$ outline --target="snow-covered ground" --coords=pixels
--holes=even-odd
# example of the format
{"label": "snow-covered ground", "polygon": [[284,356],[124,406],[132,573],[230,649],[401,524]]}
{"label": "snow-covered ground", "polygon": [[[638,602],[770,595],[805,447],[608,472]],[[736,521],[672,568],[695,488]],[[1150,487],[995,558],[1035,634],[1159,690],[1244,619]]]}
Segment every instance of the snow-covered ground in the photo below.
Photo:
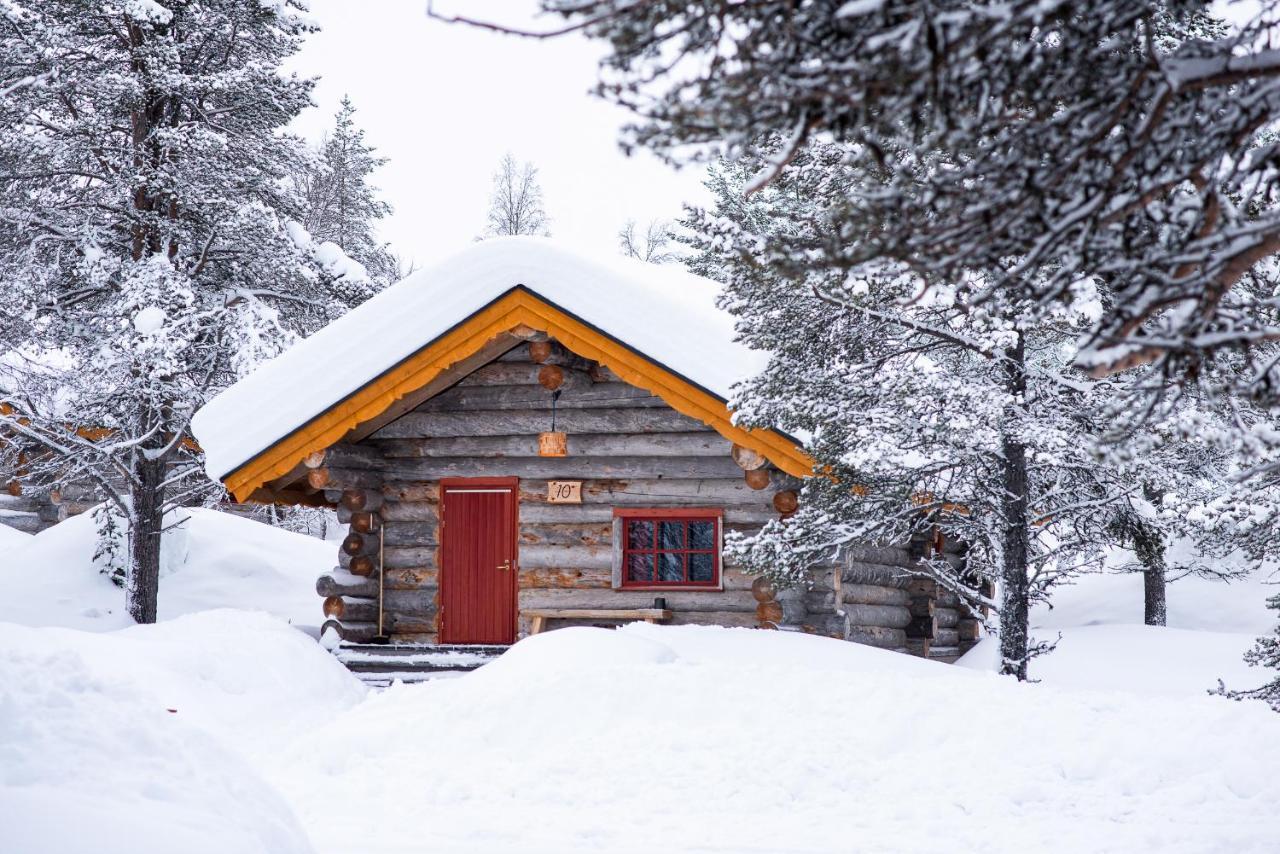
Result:
{"label": "snow-covered ground", "polygon": [[12,552],[17,549],[25,548],[32,541],[32,535],[0,523],[0,550],[7,552]]}
{"label": "snow-covered ground", "polygon": [[[315,591],[315,578],[332,568],[337,558],[337,545],[207,508],[176,511],[166,522],[170,527],[163,540],[159,616],[162,620],[212,608],[228,607],[264,611],[302,627],[317,628],[324,618]],[[88,513],[71,518],[33,536],[19,533],[21,539],[5,546],[6,559],[0,562],[0,587],[9,596],[2,619],[29,626],[55,626],[105,632],[133,625],[123,607],[123,593],[92,565],[96,530]],[[0,527],[0,534],[12,530]]]}
{"label": "snow-covered ground", "polygon": [[[278,618],[293,615],[286,576],[296,572],[297,617],[314,622],[313,574],[328,566],[333,547],[230,517],[195,513],[162,581],[162,614],[253,600],[278,615],[222,609],[119,630],[118,595],[83,559],[84,532],[68,522],[28,542],[22,565],[39,555],[43,582],[22,587],[23,621],[88,626],[89,630],[0,625],[0,850],[36,854],[92,849],[97,852],[448,852],[699,851],[1271,852],[1280,833],[1280,717],[1260,704],[1230,702],[1204,693],[1221,676],[1241,687],[1264,678],[1240,664],[1239,654],[1270,622],[1258,580],[1223,588],[1187,580],[1171,588],[1171,629],[1137,626],[1141,591],[1134,578],[1094,577],[1065,592],[1054,611],[1036,613],[1039,636],[1063,636],[1057,653],[1034,664],[1040,684],[1020,685],[980,669],[991,653],[985,642],[958,668],[806,635],[733,629],[633,625],[619,631],[570,628],[523,641],[495,663],[464,677],[368,693],[308,636]],[[85,617],[84,606],[112,613]]]}
{"label": "snow-covered ground", "polygon": [[284,797],[264,779],[255,765],[276,745],[361,701],[364,691],[334,659],[318,651],[312,639],[268,615],[233,611],[212,611],[157,624],[104,633],[0,624],[0,850],[21,854],[92,851],[96,854],[225,854],[229,852],[312,853],[308,835]]}

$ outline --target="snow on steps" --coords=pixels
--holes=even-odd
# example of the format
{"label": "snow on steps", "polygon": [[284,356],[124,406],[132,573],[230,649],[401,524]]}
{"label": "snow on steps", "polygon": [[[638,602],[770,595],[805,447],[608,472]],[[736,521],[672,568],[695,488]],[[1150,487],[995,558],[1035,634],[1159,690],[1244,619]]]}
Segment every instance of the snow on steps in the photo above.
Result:
{"label": "snow on steps", "polygon": [[385,688],[397,680],[408,683],[455,677],[474,670],[496,659],[509,648],[504,646],[420,644],[371,644],[343,643],[334,650],[335,657],[366,685],[372,688]]}

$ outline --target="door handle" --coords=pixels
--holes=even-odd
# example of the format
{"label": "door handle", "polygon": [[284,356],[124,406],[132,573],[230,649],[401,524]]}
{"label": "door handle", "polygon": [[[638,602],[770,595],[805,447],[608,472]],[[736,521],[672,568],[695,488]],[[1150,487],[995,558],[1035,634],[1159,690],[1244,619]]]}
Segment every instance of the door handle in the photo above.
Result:
{"label": "door handle", "polygon": [[502,571],[509,571],[511,568],[511,562],[509,558],[502,564],[497,566],[496,569]]}

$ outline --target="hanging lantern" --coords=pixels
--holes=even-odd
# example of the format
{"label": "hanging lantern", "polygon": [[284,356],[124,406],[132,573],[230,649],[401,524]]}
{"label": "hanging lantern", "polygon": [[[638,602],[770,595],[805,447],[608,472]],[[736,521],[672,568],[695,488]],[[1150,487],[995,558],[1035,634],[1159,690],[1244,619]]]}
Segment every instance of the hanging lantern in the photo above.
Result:
{"label": "hanging lantern", "polygon": [[556,430],[556,405],[561,393],[560,387],[563,383],[564,377],[563,369],[549,365],[540,369],[538,379],[540,384],[552,391],[551,400],[551,431],[538,433],[538,453],[540,457],[568,457],[567,444],[567,434]]}
{"label": "hanging lantern", "polygon": [[542,457],[567,457],[567,436],[566,432],[553,431],[538,433],[538,455]]}

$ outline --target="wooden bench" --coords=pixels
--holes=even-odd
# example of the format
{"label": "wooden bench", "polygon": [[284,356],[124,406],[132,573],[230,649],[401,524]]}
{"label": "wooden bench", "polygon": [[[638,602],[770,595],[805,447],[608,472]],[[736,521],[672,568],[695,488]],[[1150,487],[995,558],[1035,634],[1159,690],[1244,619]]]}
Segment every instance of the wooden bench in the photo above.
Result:
{"label": "wooden bench", "polygon": [[538,634],[544,629],[546,619],[599,619],[640,620],[651,623],[669,620],[673,614],[669,609],[642,608],[638,609],[523,609],[520,614],[531,618],[530,636]]}

